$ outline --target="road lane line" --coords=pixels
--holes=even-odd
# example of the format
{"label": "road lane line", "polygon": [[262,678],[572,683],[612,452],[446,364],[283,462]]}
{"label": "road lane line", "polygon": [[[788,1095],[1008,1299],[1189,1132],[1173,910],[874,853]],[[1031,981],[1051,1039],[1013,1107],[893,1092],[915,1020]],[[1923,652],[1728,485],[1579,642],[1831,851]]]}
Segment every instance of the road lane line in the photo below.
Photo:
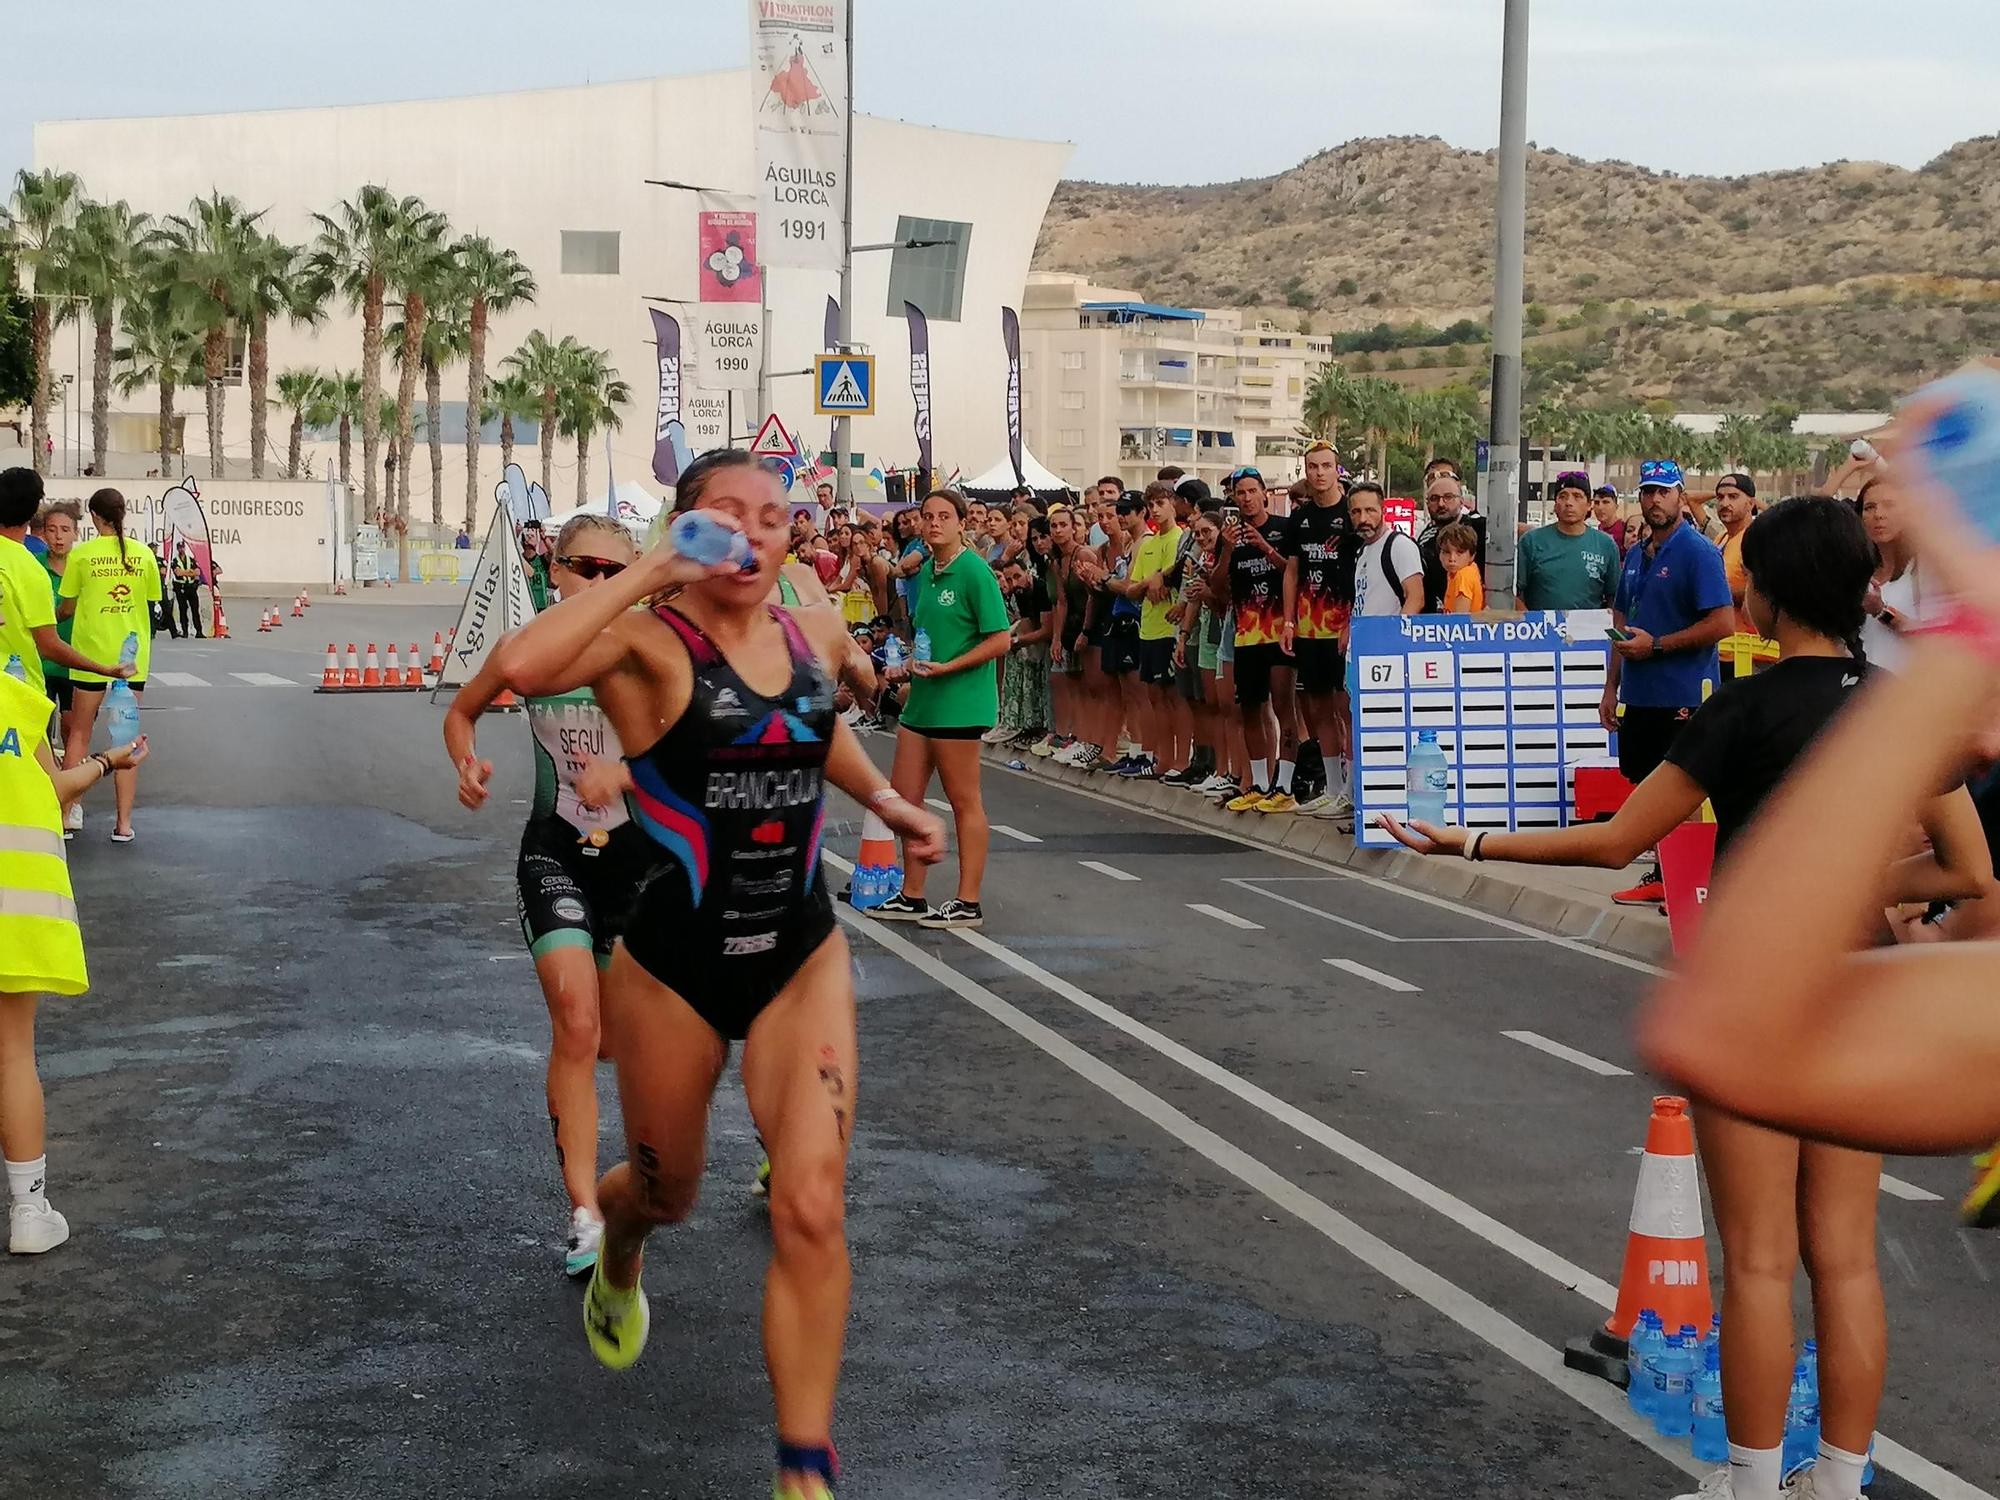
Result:
{"label": "road lane line", "polygon": [[1044,841],[1039,837],[1006,824],[989,823],[990,832],[1001,834],[1022,843],[1037,844]]}
{"label": "road lane line", "polygon": [[209,681],[195,674],[190,673],[156,670],[149,673],[149,681],[163,686],[185,688],[205,688],[211,685]]}
{"label": "road lane line", "polygon": [[1217,907],[1204,903],[1186,903],[1189,909],[1242,930],[1264,930],[1263,925]]}
{"label": "road lane line", "polygon": [[1880,1187],[1883,1192],[1910,1202],[1936,1202],[1943,1201],[1940,1195],[1883,1172],[1880,1178]]}
{"label": "road lane line", "polygon": [[1342,958],[1328,958],[1323,961],[1329,965],[1372,982],[1386,989],[1401,993],[1421,993],[1421,988],[1397,977],[1350,959]]}
{"label": "road lane line", "polygon": [[1631,1071],[1578,1050],[1529,1030],[1502,1030],[1501,1035],[1605,1077],[1632,1076]]}
{"label": "road lane line", "polygon": [[951,804],[945,800],[936,798],[926,797],[924,800],[926,805],[937,811],[948,814],[952,812]]}
{"label": "road lane line", "polygon": [[298,685],[291,679],[274,674],[263,672],[231,672],[229,675],[251,686],[264,687],[287,687]]}
{"label": "road lane line", "polygon": [[[1289,897],[1263,889],[1259,882],[1268,879],[1303,879],[1290,877],[1227,877],[1225,883],[1275,902],[1389,943],[1487,943],[1541,941],[1540,935],[1533,938],[1508,936],[1454,937],[1427,938],[1398,935]],[[1325,877],[1334,881],[1340,877]]]}
{"label": "road lane line", "polygon": [[1090,860],[1080,860],[1079,864],[1117,881],[1136,882],[1142,878],[1106,863]]}

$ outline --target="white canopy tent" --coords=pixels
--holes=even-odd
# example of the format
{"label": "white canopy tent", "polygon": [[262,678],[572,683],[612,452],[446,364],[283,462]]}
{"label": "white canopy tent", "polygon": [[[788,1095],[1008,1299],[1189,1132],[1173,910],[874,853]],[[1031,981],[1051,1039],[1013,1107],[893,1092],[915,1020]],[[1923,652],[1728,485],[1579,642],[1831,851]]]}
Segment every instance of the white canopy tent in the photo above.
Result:
{"label": "white canopy tent", "polygon": [[637,536],[643,536],[651,523],[661,510],[663,502],[635,481],[626,480],[617,483],[614,511],[610,494],[595,496],[586,505],[555,512],[541,522],[545,532],[552,536],[569,520],[578,514],[591,513],[600,515],[613,514]]}
{"label": "white canopy tent", "polygon": [[[960,481],[959,489],[968,494],[1008,494],[1016,487],[1017,481],[1010,461],[1004,454],[997,463],[978,476]],[[1066,481],[1045,468],[1024,445],[1022,463],[1022,472],[1027,485],[1041,495],[1061,494],[1070,488]]]}

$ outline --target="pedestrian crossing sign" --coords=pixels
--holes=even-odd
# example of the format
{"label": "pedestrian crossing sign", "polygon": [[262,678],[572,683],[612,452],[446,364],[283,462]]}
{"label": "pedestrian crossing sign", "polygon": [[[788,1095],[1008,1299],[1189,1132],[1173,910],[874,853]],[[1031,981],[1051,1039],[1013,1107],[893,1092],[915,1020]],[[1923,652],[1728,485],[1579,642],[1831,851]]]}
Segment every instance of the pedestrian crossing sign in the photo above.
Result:
{"label": "pedestrian crossing sign", "polygon": [[816,415],[872,415],[874,411],[874,356],[852,353],[823,353],[815,356]]}

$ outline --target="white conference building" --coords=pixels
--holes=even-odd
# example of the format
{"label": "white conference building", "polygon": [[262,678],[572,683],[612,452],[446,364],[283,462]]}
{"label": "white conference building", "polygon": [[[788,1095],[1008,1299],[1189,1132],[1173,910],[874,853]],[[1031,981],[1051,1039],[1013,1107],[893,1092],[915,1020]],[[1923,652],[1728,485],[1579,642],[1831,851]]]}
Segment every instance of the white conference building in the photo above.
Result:
{"label": "white conference building", "polygon": [[[618,484],[650,480],[656,365],[646,299],[696,296],[696,195],[647,185],[661,178],[746,194],[756,188],[750,68],[490,96],[230,114],[43,122],[34,129],[35,166],[77,172],[90,196],[158,216],[185,212],[192,199],[218,190],[267,215],[263,226],[293,244],[313,238],[313,216],[375,182],[445,213],[455,233],[480,233],[521,255],[540,285],[536,304],[496,318],[489,343],[489,368],[536,328],[605,349],[634,396],[611,443]],[[1072,149],[1068,144],[1004,139],[858,114],[855,121],[853,242],[946,241],[934,248],[857,254],[853,264],[852,340],[878,358],[876,414],[853,419],[853,445],[873,463],[909,467],[915,456],[904,300],[918,304],[929,318],[934,432],[940,471],[984,469],[1005,452],[1005,364],[999,310],[1018,305],[1045,210]],[[807,447],[825,446],[830,421],[812,416],[811,379],[797,375],[822,348],[826,298],[838,289],[834,272],[776,269],[769,272],[771,406]],[[359,369],[360,318],[336,304],[318,328],[273,327],[271,375],[295,366]],[[59,475],[77,473],[88,458],[89,340],[58,336],[54,371],[71,381],[54,417]],[[156,467],[157,394],[149,389],[113,397],[112,477],[140,478]],[[463,367],[444,376],[444,518],[455,525],[463,513]],[[239,369],[232,369],[224,440],[230,477],[249,473],[249,405]],[[210,469],[198,388],[178,398],[187,471],[205,479]],[[558,439],[550,499],[560,509],[575,497],[574,444]],[[411,475],[412,520],[430,516],[428,460],[420,440]],[[286,419],[273,407],[265,473],[283,474]],[[497,422],[484,431],[482,494],[498,481]],[[594,440],[585,492],[605,494],[603,435]],[[326,475],[335,445],[313,442],[311,474]],[[754,392],[734,400],[738,429],[754,426]],[[532,424],[516,434],[524,467],[535,470]],[[384,388],[393,391],[394,363],[384,354]]]}

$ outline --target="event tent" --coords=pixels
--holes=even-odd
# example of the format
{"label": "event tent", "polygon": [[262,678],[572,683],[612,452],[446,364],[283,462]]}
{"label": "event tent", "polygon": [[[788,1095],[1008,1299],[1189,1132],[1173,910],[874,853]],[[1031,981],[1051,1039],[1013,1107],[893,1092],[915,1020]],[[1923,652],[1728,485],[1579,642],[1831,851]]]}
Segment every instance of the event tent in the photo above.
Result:
{"label": "event tent", "polygon": [[[1004,454],[998,463],[978,476],[960,481],[959,490],[969,497],[984,500],[1007,497],[1016,487],[1017,482],[1011,462]],[[1025,481],[1042,500],[1051,501],[1061,498],[1071,488],[1065,481],[1048,470],[1024,447],[1023,451],[1022,470]]]}

